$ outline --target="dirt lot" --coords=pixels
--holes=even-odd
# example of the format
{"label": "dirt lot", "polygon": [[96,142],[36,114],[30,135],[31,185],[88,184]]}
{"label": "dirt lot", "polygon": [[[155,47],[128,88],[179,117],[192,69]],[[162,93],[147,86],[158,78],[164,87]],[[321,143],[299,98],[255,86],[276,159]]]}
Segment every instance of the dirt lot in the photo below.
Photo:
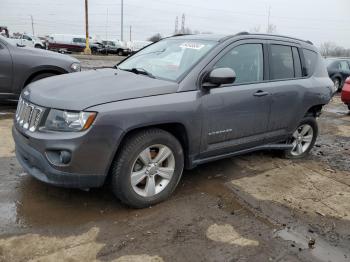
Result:
{"label": "dirt lot", "polygon": [[[95,189],[88,192],[51,187],[37,181],[25,173],[16,161],[11,133],[12,120],[14,109],[10,106],[1,106],[0,114],[0,261],[279,261],[350,261],[350,115],[336,96],[331,104],[327,106],[319,120],[321,134],[314,149],[308,159],[297,161],[283,160],[274,152],[261,152],[215,162],[185,172],[181,183],[170,200],[148,209],[134,210],[121,205],[106,188]],[[106,65],[115,61],[83,60],[84,68]]]}

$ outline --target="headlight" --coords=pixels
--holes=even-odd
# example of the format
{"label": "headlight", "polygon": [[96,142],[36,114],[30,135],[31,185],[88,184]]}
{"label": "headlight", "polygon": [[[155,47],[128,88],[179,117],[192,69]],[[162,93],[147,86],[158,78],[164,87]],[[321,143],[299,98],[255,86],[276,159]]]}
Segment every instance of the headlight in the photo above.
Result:
{"label": "headlight", "polygon": [[80,131],[88,129],[92,124],[96,116],[96,112],[85,112],[67,111],[51,109],[46,120],[45,124],[45,128],[49,130],[60,131]]}
{"label": "headlight", "polygon": [[76,72],[81,71],[81,67],[80,63],[73,63],[70,67],[73,72]]}

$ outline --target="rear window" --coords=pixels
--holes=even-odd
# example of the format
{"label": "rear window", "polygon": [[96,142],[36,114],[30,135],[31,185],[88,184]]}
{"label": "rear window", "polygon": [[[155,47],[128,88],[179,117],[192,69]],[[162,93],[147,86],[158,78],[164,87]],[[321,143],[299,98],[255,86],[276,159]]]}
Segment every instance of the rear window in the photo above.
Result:
{"label": "rear window", "polygon": [[318,56],[316,52],[307,49],[303,49],[304,56],[305,60],[305,65],[307,70],[307,74],[308,76],[312,75],[315,70],[316,63],[317,59],[317,55]]}
{"label": "rear window", "polygon": [[292,49],[290,46],[278,45],[271,45],[271,55],[270,76],[272,80],[277,80],[294,78],[295,72],[294,74],[294,69],[293,56]]}

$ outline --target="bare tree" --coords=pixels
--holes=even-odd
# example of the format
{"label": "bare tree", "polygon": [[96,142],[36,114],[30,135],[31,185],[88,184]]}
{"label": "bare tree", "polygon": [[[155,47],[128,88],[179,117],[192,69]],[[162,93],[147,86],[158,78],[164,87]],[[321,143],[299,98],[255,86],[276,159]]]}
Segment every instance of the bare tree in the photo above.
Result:
{"label": "bare tree", "polygon": [[249,31],[252,33],[260,33],[261,26],[259,25],[257,26],[256,26],[250,29]]}
{"label": "bare tree", "polygon": [[321,54],[325,57],[330,57],[328,56],[337,57],[350,57],[350,49],[347,49],[336,44],[332,42],[326,42],[321,44],[320,49]]}
{"label": "bare tree", "polygon": [[272,34],[276,33],[277,29],[276,25],[272,24],[268,24],[267,31],[266,33],[268,34]]}

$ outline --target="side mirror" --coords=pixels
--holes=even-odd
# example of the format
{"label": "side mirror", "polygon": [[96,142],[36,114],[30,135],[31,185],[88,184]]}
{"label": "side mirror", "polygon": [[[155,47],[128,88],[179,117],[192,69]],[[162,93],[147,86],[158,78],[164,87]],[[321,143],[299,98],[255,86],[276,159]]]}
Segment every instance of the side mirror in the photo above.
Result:
{"label": "side mirror", "polygon": [[204,80],[203,87],[206,88],[215,88],[225,84],[233,84],[236,78],[236,75],[234,70],[230,68],[216,68],[211,71]]}

